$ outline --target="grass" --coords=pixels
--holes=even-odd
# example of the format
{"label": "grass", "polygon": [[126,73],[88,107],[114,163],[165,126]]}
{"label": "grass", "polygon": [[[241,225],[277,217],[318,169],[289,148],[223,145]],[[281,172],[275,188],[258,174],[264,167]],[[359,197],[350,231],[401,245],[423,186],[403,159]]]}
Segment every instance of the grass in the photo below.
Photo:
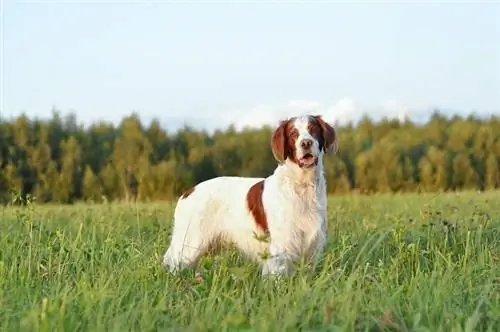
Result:
{"label": "grass", "polygon": [[242,260],[231,249],[219,257],[202,259],[199,274],[189,270],[177,277],[169,275],[159,264],[168,243],[172,206],[168,204],[45,206],[9,207],[0,211],[0,328],[5,331],[265,331],[500,331],[500,201],[498,192],[468,194],[334,197],[329,199],[329,239],[323,261],[316,274],[300,272],[293,278],[274,284],[260,278],[256,265]]}

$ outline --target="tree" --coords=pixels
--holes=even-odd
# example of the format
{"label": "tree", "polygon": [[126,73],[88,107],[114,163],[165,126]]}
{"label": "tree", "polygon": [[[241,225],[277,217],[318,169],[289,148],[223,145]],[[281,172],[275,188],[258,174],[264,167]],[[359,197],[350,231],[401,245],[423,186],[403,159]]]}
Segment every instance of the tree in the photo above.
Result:
{"label": "tree", "polygon": [[480,183],[479,185],[480,189],[484,189],[485,186],[487,186],[486,171],[487,173],[486,167],[487,159],[490,154],[494,148],[494,135],[491,126],[486,125],[482,125],[478,130],[475,139],[474,143],[472,161],[472,166],[478,175]]}
{"label": "tree", "polygon": [[100,202],[102,198],[103,194],[103,189],[99,177],[95,175],[90,166],[86,165],[84,170],[82,184],[82,195],[84,200],[95,202]]}
{"label": "tree", "polygon": [[33,187],[33,193],[38,202],[49,202],[58,199],[54,195],[55,191],[63,189],[57,183],[58,174],[57,163],[52,158],[52,150],[48,140],[50,132],[48,126],[40,123],[38,132],[36,145],[28,148],[29,162],[29,169],[33,171],[32,175]]}
{"label": "tree", "polygon": [[346,194],[351,190],[351,186],[348,178],[347,169],[343,160],[339,156],[335,156],[331,158],[325,159],[325,177],[329,193]]}
{"label": "tree", "polygon": [[133,114],[124,119],[120,127],[120,134],[115,142],[111,160],[113,167],[116,172],[119,185],[118,190],[120,197],[127,201],[136,199],[139,184],[138,182],[140,170],[138,166],[142,163],[144,165],[144,159],[149,160],[152,148],[148,140],[143,134],[143,129],[137,114]]}
{"label": "tree", "polygon": [[476,173],[472,167],[468,156],[464,153],[459,153],[453,158],[453,163],[452,188],[455,190],[468,189],[472,189],[478,186],[478,177]]}
{"label": "tree", "polygon": [[108,162],[99,173],[99,179],[102,184],[102,189],[103,193],[107,200],[111,201],[116,199],[120,197],[119,194],[120,180],[111,162]]}
{"label": "tree", "polygon": [[67,203],[73,202],[73,200],[81,198],[82,184],[81,150],[78,143],[75,138],[72,136],[61,143],[61,169],[59,174],[57,195],[56,200],[60,202]]}
{"label": "tree", "polygon": [[356,186],[358,190],[362,193],[367,193],[369,194],[377,192],[377,184],[382,183],[387,181],[385,173],[384,175],[384,179],[378,179],[379,174],[377,174],[375,170],[377,170],[376,165],[374,165],[369,152],[364,152],[357,156],[355,161],[356,177]]}
{"label": "tree", "polygon": [[427,155],[419,162],[421,187],[426,191],[431,192],[443,191],[448,189],[448,179],[446,167],[446,156],[444,152],[435,146],[431,146],[428,150]]}
{"label": "tree", "polygon": [[493,190],[493,189],[500,188],[500,176],[499,163],[497,157],[492,153],[490,153],[487,158],[486,162],[485,179],[485,185],[486,189]]}

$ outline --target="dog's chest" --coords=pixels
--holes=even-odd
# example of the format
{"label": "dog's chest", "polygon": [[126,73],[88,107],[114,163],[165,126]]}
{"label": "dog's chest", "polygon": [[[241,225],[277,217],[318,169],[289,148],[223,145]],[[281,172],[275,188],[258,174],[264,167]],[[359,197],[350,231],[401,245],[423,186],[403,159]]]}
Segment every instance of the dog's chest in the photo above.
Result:
{"label": "dog's chest", "polygon": [[298,208],[303,209],[309,211],[313,210],[317,210],[321,208],[321,193],[320,195],[321,190],[318,186],[306,185],[296,185],[291,192],[291,199]]}
{"label": "dog's chest", "polygon": [[324,226],[324,210],[321,204],[321,198],[316,195],[315,196],[311,195],[304,191],[301,196],[297,196],[294,200],[293,204],[290,205],[291,209],[288,217],[291,234],[294,241],[293,249],[299,256],[309,252],[314,247],[317,240],[318,239],[323,236]]}
{"label": "dog's chest", "polygon": [[299,188],[293,193],[293,197],[290,202],[291,214],[290,216],[294,221],[295,226],[302,231],[307,232],[315,231],[315,229],[321,226],[322,215],[324,210],[323,205],[323,201],[316,188],[314,187],[307,187],[303,188]]}

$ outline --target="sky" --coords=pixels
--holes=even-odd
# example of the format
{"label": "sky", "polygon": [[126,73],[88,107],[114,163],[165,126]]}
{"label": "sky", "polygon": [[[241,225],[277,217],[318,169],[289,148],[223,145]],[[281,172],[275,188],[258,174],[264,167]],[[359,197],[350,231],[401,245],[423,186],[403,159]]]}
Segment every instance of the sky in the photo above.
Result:
{"label": "sky", "polygon": [[449,114],[500,114],[500,5],[488,1],[452,2],[409,1],[405,4],[383,1],[372,4],[366,1],[352,3],[314,0],[304,1],[236,1],[232,5],[227,1],[144,1],[143,5],[133,1],[27,1],[2,0],[1,84],[0,116],[9,118],[24,113],[31,117],[50,117],[53,107],[63,113],[74,112],[80,122],[88,124],[101,120],[117,122],[134,111],[146,122],[156,117],[170,130],[185,124],[207,129],[235,124],[237,128],[273,124],[286,117],[309,113],[322,114],[326,120],[339,123],[358,120],[366,113],[376,120],[384,116],[397,117],[407,116],[416,120],[425,119],[436,107]]}

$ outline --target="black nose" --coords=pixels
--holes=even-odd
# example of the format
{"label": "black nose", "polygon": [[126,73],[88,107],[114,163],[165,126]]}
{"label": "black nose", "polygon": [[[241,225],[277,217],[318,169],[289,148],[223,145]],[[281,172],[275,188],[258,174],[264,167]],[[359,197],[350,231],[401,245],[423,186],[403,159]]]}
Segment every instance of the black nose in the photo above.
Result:
{"label": "black nose", "polygon": [[305,140],[302,140],[300,144],[303,149],[309,149],[312,145],[312,140],[308,139],[303,139]]}

